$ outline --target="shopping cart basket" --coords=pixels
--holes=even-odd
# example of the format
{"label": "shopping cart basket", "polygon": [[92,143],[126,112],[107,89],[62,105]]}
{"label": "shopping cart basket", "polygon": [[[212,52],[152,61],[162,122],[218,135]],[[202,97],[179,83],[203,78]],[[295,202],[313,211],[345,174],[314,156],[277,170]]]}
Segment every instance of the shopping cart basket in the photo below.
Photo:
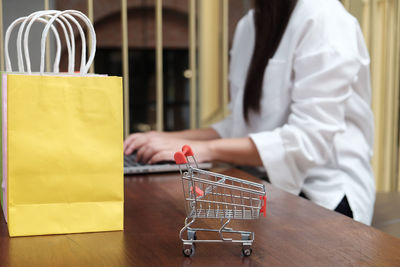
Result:
{"label": "shopping cart basket", "polygon": [[[175,161],[180,167],[185,203],[186,214],[185,225],[180,232],[180,237],[183,242],[183,252],[185,256],[191,256],[195,254],[195,243],[216,242],[229,242],[242,244],[242,254],[245,256],[250,256],[252,252],[251,246],[254,240],[254,232],[233,230],[227,226],[231,220],[245,220],[258,219],[260,212],[266,217],[266,191],[264,185],[200,169],[199,169],[192,150],[189,146],[184,145],[181,152],[176,152],[174,156]],[[190,227],[197,219],[220,219],[221,226],[217,229],[207,229]],[[196,233],[197,231],[216,232],[219,239],[207,240],[198,240]],[[240,235],[241,239],[236,239],[224,237],[227,234],[231,236]],[[187,230],[187,239],[182,237]]]}

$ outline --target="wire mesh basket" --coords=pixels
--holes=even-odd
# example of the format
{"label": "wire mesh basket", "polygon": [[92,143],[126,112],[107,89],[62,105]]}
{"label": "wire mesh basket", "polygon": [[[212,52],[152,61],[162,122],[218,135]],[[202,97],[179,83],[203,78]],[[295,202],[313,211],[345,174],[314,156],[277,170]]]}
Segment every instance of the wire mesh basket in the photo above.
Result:
{"label": "wire mesh basket", "polygon": [[[243,243],[242,252],[245,256],[249,256],[252,251],[251,246],[254,240],[254,232],[233,230],[227,226],[231,220],[246,220],[257,219],[262,212],[266,217],[266,190],[263,184],[253,182],[205,170],[199,169],[192,149],[187,145],[182,148],[182,152],[176,152],[174,156],[176,163],[180,165],[184,165],[186,169],[180,167],[185,204],[186,214],[185,225],[180,232],[180,236],[184,246],[183,252],[185,256],[189,256],[194,255],[195,249],[195,243],[204,242],[224,242]],[[221,219],[221,227],[216,229],[193,228],[191,226],[197,219]],[[197,240],[196,231],[219,232],[219,239],[207,240]],[[224,238],[224,233],[241,234],[241,239]],[[184,231],[187,231],[188,239],[182,238]]]}

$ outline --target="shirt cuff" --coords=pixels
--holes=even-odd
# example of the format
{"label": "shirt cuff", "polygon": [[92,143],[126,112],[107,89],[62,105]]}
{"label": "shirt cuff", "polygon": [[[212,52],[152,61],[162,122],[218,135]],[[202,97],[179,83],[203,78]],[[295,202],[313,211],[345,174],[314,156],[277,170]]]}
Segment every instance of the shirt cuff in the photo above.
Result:
{"label": "shirt cuff", "polygon": [[290,193],[297,195],[300,193],[301,188],[300,181],[297,181],[296,177],[293,175],[290,167],[291,165],[286,157],[286,153],[280,133],[280,129],[278,128],[273,131],[263,132],[251,134],[249,136],[254,143],[257,149],[266,171],[270,180],[271,184]]}

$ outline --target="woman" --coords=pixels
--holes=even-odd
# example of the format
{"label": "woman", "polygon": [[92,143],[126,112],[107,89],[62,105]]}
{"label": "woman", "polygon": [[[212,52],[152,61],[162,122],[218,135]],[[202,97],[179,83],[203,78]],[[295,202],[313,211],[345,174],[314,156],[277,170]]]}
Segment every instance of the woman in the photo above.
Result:
{"label": "woman", "polygon": [[124,150],[127,155],[135,150],[142,161],[152,163],[163,160],[171,160],[173,153],[186,143],[192,146],[199,161],[219,161],[241,165],[260,166],[264,167],[272,184],[294,194],[301,195],[328,209],[335,210],[366,224],[371,223],[375,193],[374,180],[370,164],[373,136],[373,118],[370,106],[369,56],[358,23],[337,0],[255,0],[255,9],[251,11],[238,23],[231,52],[230,75],[231,115],[210,128],[167,133],[153,132],[130,135],[124,142]]}

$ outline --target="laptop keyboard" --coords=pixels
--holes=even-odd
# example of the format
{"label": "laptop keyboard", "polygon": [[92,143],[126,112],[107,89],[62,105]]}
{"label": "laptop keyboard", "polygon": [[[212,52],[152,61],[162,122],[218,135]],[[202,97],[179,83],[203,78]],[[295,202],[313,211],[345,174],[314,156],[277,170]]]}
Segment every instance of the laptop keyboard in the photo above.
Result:
{"label": "laptop keyboard", "polygon": [[[136,174],[151,173],[160,172],[164,172],[179,171],[179,166],[173,161],[163,161],[152,164],[149,164],[138,162],[136,153],[134,153],[130,155],[124,155],[124,173],[125,175]],[[199,164],[199,168],[207,169],[211,168],[211,164],[209,163],[202,163],[203,165]]]}
{"label": "laptop keyboard", "polygon": [[133,167],[140,166],[157,165],[172,164],[176,164],[175,163],[174,161],[162,161],[152,164],[142,163],[137,161],[136,157],[136,153],[133,153],[129,155],[125,155],[124,153],[124,167]]}
{"label": "laptop keyboard", "polygon": [[146,164],[141,163],[136,160],[136,153],[133,153],[129,155],[124,155],[124,167],[125,167],[142,166]]}

